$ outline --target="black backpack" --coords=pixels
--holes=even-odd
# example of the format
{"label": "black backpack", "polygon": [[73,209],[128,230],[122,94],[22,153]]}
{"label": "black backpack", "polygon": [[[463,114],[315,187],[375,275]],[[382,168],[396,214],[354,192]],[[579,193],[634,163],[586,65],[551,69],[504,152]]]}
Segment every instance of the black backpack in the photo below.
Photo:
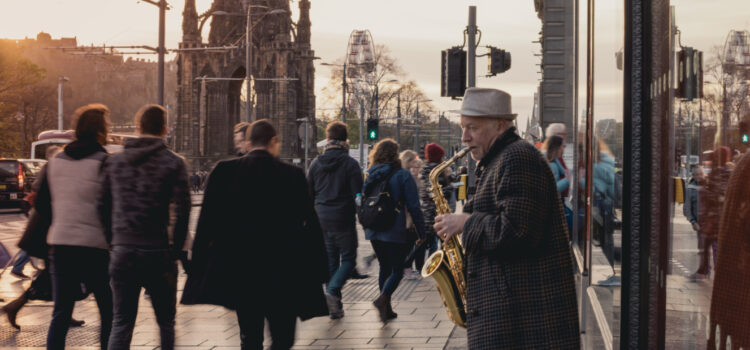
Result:
{"label": "black backpack", "polygon": [[362,205],[357,208],[359,221],[364,228],[379,231],[384,231],[390,229],[394,224],[399,211],[397,204],[388,190],[388,184],[390,179],[397,170],[392,170],[385,178],[370,184],[364,189]]}

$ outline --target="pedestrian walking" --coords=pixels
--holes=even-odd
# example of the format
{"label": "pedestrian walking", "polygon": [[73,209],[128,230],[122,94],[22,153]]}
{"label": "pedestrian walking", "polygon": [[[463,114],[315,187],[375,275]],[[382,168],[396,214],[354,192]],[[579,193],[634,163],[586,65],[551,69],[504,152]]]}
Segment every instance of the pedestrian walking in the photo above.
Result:
{"label": "pedestrian walking", "polygon": [[[180,256],[187,232],[191,205],[186,166],[182,158],[168,149],[165,142],[167,119],[167,111],[159,105],[144,105],[136,114],[134,122],[137,127],[138,137],[125,142],[123,151],[112,155],[106,160],[102,172],[102,199],[105,222],[112,235],[110,271],[114,300],[114,321],[108,349],[129,349],[138,310],[139,298],[143,287],[148,291],[159,328],[162,349],[173,349],[175,341],[174,327],[176,310],[177,270],[176,261]],[[171,243],[168,231],[170,216],[170,203],[173,203],[175,221]]]}
{"label": "pedestrian walking", "polygon": [[568,242],[566,226],[553,175],[547,163],[536,148],[519,137],[513,124],[516,114],[511,112],[511,96],[501,90],[482,88],[468,88],[465,94],[461,111],[462,141],[469,147],[472,158],[477,161],[477,191],[464,208],[464,213],[439,215],[436,219],[435,230],[444,241],[461,232],[465,256],[467,292],[466,296],[468,349],[580,349],[580,337],[571,251]]}
{"label": "pedestrian walking", "polygon": [[326,129],[327,141],[324,153],[313,161],[308,172],[307,180],[324,235],[327,253],[330,278],[326,286],[326,298],[331,319],[340,318],[344,316],[343,306],[341,300],[341,289],[355,268],[356,264],[358,241],[356,227],[356,206],[355,201],[356,195],[360,193],[363,182],[362,172],[357,162],[349,155],[347,141],[348,137],[347,128],[344,123],[336,121],[329,124]]}
{"label": "pedestrian walking", "polygon": [[328,280],[328,268],[323,236],[310,194],[304,172],[299,168],[285,163],[278,159],[281,145],[275,129],[267,119],[253,122],[248,129],[250,151],[246,156],[219,162],[209,176],[192,251],[191,267],[181,300],[183,304],[205,304],[220,305],[237,311],[242,349],[263,349],[264,319],[268,321],[272,342],[271,349],[288,349],[293,345],[297,317],[303,320],[329,314],[321,284]]}
{"label": "pedestrian walking", "polygon": [[[436,143],[430,143],[425,146],[424,152],[425,156],[425,163],[420,175],[422,183],[420,190],[421,207],[425,222],[425,230],[427,243],[427,248],[430,254],[434,253],[439,247],[439,241],[434,229],[434,219],[437,214],[434,200],[432,197],[432,185],[429,179],[429,174],[436,166],[442,162],[445,154],[444,149]],[[447,169],[439,179],[438,182],[441,186],[446,199],[451,198],[450,179],[450,171]]]}
{"label": "pedestrian walking", "polygon": [[689,222],[697,235],[697,247],[700,253],[703,249],[703,241],[701,237],[701,228],[699,222],[699,193],[704,183],[705,178],[703,168],[700,166],[694,166],[691,172],[691,176],[687,181],[685,193],[686,193],[683,209],[683,213],[685,217]]}
{"label": "pedestrian walking", "polygon": [[48,162],[46,175],[43,179],[34,206],[39,215],[52,219],[46,241],[50,245],[49,258],[54,307],[47,339],[47,349],[63,349],[70,324],[75,301],[80,297],[82,282],[86,287],[86,291],[94,294],[100,315],[100,345],[103,350],[107,348],[112,322],[112,292],[110,288],[108,271],[109,259],[109,236],[102,219],[98,205],[102,190],[100,172],[107,155],[103,146],[106,142],[109,110],[106,106],[99,104],[90,104],[77,109],[74,114],[75,140],[66,145],[64,149]]}
{"label": "pedestrian walking", "polygon": [[557,190],[560,195],[561,204],[562,202],[569,233],[572,229],[572,212],[565,205],[564,199],[570,187],[567,170],[562,162],[562,155],[565,148],[564,139],[559,136],[555,135],[547,137],[543,144],[544,153],[554,177],[555,178]]}
{"label": "pedestrian walking", "polygon": [[[422,268],[424,266],[426,250],[426,244],[414,244],[409,255],[409,258],[405,261],[404,276],[408,279],[419,279]],[[407,169],[411,174],[417,186],[418,191],[422,190],[423,184],[419,177],[420,172],[423,166],[423,162],[419,158],[417,153],[411,150],[405,150],[400,153],[399,158],[403,169]],[[407,210],[406,215],[406,228],[416,237],[416,228],[413,220]],[[415,269],[411,268],[413,264]]]}
{"label": "pedestrian walking", "polygon": [[198,193],[201,189],[201,176],[197,173],[199,172],[193,172],[193,173],[190,177],[190,183],[193,193]]}
{"label": "pedestrian walking", "polygon": [[698,215],[703,247],[701,254],[701,260],[697,271],[689,277],[695,279],[703,279],[707,278],[711,271],[711,267],[716,265],[719,224],[721,213],[724,203],[727,187],[731,173],[732,166],[730,163],[731,150],[727,147],[721,146],[715,149],[711,155],[711,170],[705,180],[705,185],[699,190],[699,198]]}
{"label": "pedestrian walking", "polygon": [[235,125],[233,130],[234,132],[233,137],[234,151],[236,156],[243,156],[248,152],[249,146],[248,142],[246,138],[246,132],[251,123],[245,122],[240,122]]}
{"label": "pedestrian walking", "polygon": [[[396,209],[387,214],[391,220],[392,224],[379,227],[365,226],[366,239],[370,240],[380,265],[379,278],[379,285],[380,295],[373,303],[377,310],[381,321],[385,322],[390,319],[396,318],[397,314],[392,310],[391,297],[404,275],[404,265],[405,259],[415,241],[420,238],[424,237],[424,221],[419,203],[419,196],[416,183],[408,170],[402,168],[398,155],[399,145],[392,139],[385,139],[377,143],[369,155],[369,164],[368,175],[363,186],[362,192],[365,199],[364,207],[368,206],[373,197],[378,197],[384,192],[388,193]],[[417,231],[416,237],[406,229],[406,214],[407,210],[411,216]],[[359,219],[362,223],[362,212]]]}

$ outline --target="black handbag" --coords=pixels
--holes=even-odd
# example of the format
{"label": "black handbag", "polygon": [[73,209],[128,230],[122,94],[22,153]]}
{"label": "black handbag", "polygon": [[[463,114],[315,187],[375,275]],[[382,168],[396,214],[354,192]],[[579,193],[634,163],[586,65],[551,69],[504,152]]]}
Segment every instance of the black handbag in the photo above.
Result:
{"label": "black handbag", "polygon": [[[28,298],[32,300],[53,301],[51,275],[48,268],[40,271],[31,283],[31,284],[27,291]],[[84,284],[80,284],[80,291],[76,290],[74,293],[74,300],[79,301],[85,299],[89,294]]]}
{"label": "black handbag", "polygon": [[51,220],[45,216],[38,213],[36,210],[32,209],[23,235],[18,243],[19,248],[27,252],[30,256],[42,259],[46,259],[49,251],[49,247],[46,241],[49,228],[51,224]]}

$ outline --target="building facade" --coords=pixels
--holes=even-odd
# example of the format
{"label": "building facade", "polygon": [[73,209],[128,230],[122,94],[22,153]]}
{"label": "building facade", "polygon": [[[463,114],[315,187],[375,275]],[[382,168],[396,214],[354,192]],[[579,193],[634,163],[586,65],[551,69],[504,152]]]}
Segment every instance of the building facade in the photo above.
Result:
{"label": "building facade", "polygon": [[[281,158],[295,164],[304,161],[306,148],[310,159],[314,157],[315,128],[309,127],[307,138],[309,147],[305,147],[305,125],[313,126],[315,109],[313,51],[310,44],[310,0],[299,0],[299,17],[296,23],[292,20],[289,0],[214,0],[210,9],[201,15],[196,12],[195,0],[186,0],[183,15],[183,36],[178,57],[178,98],[173,148],[186,157],[194,169],[208,169],[218,160],[236,155],[233,143],[233,126],[246,119],[245,95],[251,99],[250,122],[260,119],[269,119],[279,132],[282,143]],[[250,93],[246,94],[246,31],[251,33],[251,62],[250,73],[253,82]],[[203,25],[210,20],[211,25],[207,42],[201,36]],[[249,28],[246,19],[248,7],[251,14]]]}

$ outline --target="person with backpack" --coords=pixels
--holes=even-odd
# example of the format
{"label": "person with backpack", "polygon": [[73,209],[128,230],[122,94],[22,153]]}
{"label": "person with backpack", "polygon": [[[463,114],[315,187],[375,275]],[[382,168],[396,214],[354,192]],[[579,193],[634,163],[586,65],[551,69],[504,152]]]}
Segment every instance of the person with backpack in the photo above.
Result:
{"label": "person with backpack", "polygon": [[326,286],[326,298],[331,319],[337,319],[344,316],[343,306],[341,302],[341,289],[354,270],[356,263],[358,241],[355,221],[356,213],[355,196],[360,193],[363,183],[361,170],[357,162],[348,153],[347,134],[347,128],[344,123],[337,121],[328,124],[326,129],[327,143],[324,153],[313,161],[307,175],[307,180],[324,235],[328,259],[330,278]]}
{"label": "person with backpack", "polygon": [[[391,297],[404,275],[404,262],[414,241],[424,237],[424,220],[420,206],[417,185],[410,172],[402,168],[399,156],[399,145],[392,139],[385,139],[377,143],[369,155],[370,168],[362,190],[364,200],[358,211],[360,222],[365,229],[366,239],[370,240],[380,265],[379,278],[380,295],[373,303],[377,310],[382,322],[398,317],[391,307]],[[417,237],[406,228],[406,214],[407,210],[411,216],[417,231]]]}
{"label": "person with backpack", "polygon": [[[164,140],[167,130],[167,111],[162,106],[151,104],[140,108],[135,117],[139,137],[126,141],[123,151],[108,158],[102,170],[103,180],[102,205],[107,229],[111,231],[112,239],[111,262],[109,268],[114,298],[114,320],[109,346],[109,350],[129,348],[138,310],[138,301],[142,287],[148,291],[159,328],[162,349],[174,349],[177,282],[177,269],[176,260],[180,257],[187,233],[191,205],[186,166],[183,158],[168,149]],[[175,222],[171,242],[168,232],[170,217],[170,203],[174,203]]]}

